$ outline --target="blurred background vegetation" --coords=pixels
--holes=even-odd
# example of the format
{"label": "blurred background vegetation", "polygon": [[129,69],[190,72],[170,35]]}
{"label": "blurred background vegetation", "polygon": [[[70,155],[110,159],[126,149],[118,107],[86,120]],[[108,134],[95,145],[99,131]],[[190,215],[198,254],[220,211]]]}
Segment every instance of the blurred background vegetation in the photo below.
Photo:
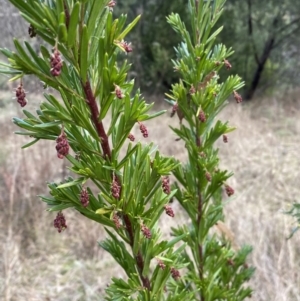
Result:
{"label": "blurred background vegetation", "polygon": [[[231,73],[237,73],[245,80],[246,84],[243,93],[244,98],[251,100],[254,95],[271,94],[279,90],[284,91],[299,85],[300,79],[300,1],[288,0],[227,0],[224,12],[218,26],[225,26],[217,41],[233,48],[236,53],[229,59],[232,66]],[[185,22],[187,17],[187,0],[168,1],[158,0],[123,0],[117,2],[114,12],[116,16],[126,12],[130,22],[137,14],[142,14],[141,20],[129,38],[135,51],[128,56],[128,60],[132,62],[133,66],[130,76],[136,79],[136,87],[141,87],[143,92],[149,94],[160,94],[168,91],[171,85],[176,79],[177,74],[173,72],[171,60],[175,55],[173,47],[177,45],[179,41],[177,36],[166,22],[166,16],[172,12],[179,13]],[[0,46],[13,47],[11,37],[28,37],[27,29],[28,25],[23,22],[18,14],[6,0],[0,0],[0,24],[1,28],[0,37]]]}

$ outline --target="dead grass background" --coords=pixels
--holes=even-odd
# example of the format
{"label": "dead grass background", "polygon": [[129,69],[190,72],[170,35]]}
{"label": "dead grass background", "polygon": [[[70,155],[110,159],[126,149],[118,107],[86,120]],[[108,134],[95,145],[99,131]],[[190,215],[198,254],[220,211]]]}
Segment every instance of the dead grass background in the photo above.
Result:
{"label": "dead grass background", "polygon": [[[54,142],[41,142],[26,150],[21,150],[20,146],[26,142],[25,138],[12,134],[16,129],[11,122],[12,116],[22,116],[22,112],[11,99],[12,95],[4,92],[0,96],[0,271],[0,299],[6,301],[25,301],[45,300],[74,301],[103,300],[104,289],[109,282],[111,276],[117,276],[121,273],[109,255],[97,246],[97,241],[102,239],[105,234],[102,228],[94,222],[85,220],[81,215],[70,210],[65,211],[68,229],[60,235],[52,226],[54,215],[45,211],[46,207],[36,195],[47,193],[46,181],[60,181],[66,173],[64,162],[56,158]],[[300,107],[299,90],[279,96],[255,100],[241,105],[230,104],[219,118],[228,120],[239,129],[229,136],[229,144],[220,143],[221,167],[234,171],[235,175],[229,180],[236,192],[226,207],[226,224],[234,231],[237,244],[251,244],[254,248],[250,261],[256,268],[256,273],[251,282],[254,292],[252,300],[265,301],[300,301],[300,231],[290,240],[286,239],[294,225],[292,219],[281,212],[294,201],[299,201],[300,133]],[[147,122],[149,133],[149,142],[152,138],[163,153],[174,156],[180,159],[185,157],[183,144],[175,141],[168,124],[177,125],[177,120],[164,115],[158,119]],[[29,96],[31,109],[41,101]],[[168,231],[170,225],[164,224],[164,230]],[[180,213],[174,219],[180,222]]]}

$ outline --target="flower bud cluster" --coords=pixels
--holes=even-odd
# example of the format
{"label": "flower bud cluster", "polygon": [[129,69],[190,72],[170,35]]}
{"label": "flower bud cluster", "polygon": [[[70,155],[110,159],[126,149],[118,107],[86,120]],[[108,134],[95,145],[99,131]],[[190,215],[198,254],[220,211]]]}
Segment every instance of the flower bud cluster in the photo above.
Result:
{"label": "flower bud cluster", "polygon": [[62,129],[62,133],[61,133],[56,140],[56,146],[57,154],[58,158],[63,159],[63,157],[64,157],[69,154],[69,145],[66,134],[65,134],[63,130]]}
{"label": "flower bud cluster", "polygon": [[128,139],[133,142],[135,139],[134,135],[131,133],[128,135]]}
{"label": "flower bud cluster", "polygon": [[166,214],[170,216],[170,217],[174,217],[175,215],[173,210],[171,206],[167,205],[166,204],[164,208],[166,213]]}
{"label": "flower bud cluster", "polygon": [[164,193],[166,194],[170,194],[171,191],[170,186],[170,180],[168,176],[164,176],[163,178],[162,176],[162,188]]}
{"label": "flower bud cluster", "polygon": [[111,192],[113,197],[117,199],[121,198],[120,197],[120,191],[121,189],[116,177],[114,175],[113,181],[111,187]]}
{"label": "flower bud cluster", "polygon": [[53,76],[55,77],[60,75],[63,63],[61,57],[60,58],[60,53],[57,48],[55,48],[52,55],[51,54],[50,63],[51,67],[50,71],[52,75]]}
{"label": "flower bud cluster", "polygon": [[120,219],[118,215],[119,214],[114,213],[113,217],[113,221],[117,229],[120,229],[121,227]]}
{"label": "flower bud cluster", "polygon": [[148,131],[145,125],[139,122],[140,128],[140,130],[144,138],[147,138],[148,136]]}
{"label": "flower bud cluster", "polygon": [[242,98],[240,94],[239,95],[236,91],[232,92],[234,93],[234,97],[237,103],[241,103],[242,102]]}
{"label": "flower bud cluster", "polygon": [[86,207],[89,205],[89,196],[88,192],[86,188],[83,188],[80,194],[80,200],[83,206]]}
{"label": "flower bud cluster", "polygon": [[144,236],[148,239],[150,239],[152,235],[150,229],[148,227],[143,224],[141,226],[141,230]]}
{"label": "flower bud cluster", "polygon": [[198,117],[200,121],[204,123],[205,121],[206,123],[206,116],[203,110],[200,110]]}
{"label": "flower bud cluster", "polygon": [[21,82],[20,84],[16,90],[16,94],[17,102],[21,105],[19,106],[24,107],[27,103],[25,90],[24,91],[23,85]]}
{"label": "flower bud cluster", "polygon": [[229,197],[232,196],[234,193],[234,189],[228,185],[226,183],[225,188],[226,193]]}
{"label": "flower bud cluster", "polygon": [[58,212],[58,213],[53,223],[54,227],[55,228],[57,229],[59,233],[60,233],[67,228],[66,221],[64,216],[62,212]]}
{"label": "flower bud cluster", "polygon": [[178,109],[178,103],[175,103],[172,108],[172,110],[170,116],[171,117],[173,117],[177,111]]}
{"label": "flower bud cluster", "polygon": [[171,275],[174,280],[178,280],[180,278],[180,274],[178,270],[172,267],[170,271],[171,273]]}

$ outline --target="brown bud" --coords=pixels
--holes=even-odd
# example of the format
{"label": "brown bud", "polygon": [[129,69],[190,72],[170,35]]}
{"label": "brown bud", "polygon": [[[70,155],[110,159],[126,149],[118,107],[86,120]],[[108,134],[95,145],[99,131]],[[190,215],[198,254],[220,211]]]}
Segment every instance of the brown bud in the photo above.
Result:
{"label": "brown bud", "polygon": [[225,59],[224,62],[224,64],[227,70],[231,69],[232,67],[232,66],[229,61]]}
{"label": "brown bud", "polygon": [[163,271],[165,269],[166,265],[159,259],[157,259],[158,263],[158,265]]}
{"label": "brown bud", "polygon": [[113,8],[116,4],[116,1],[111,0],[110,2],[109,0],[108,6],[109,8]]}
{"label": "brown bud", "polygon": [[122,48],[123,48],[126,53],[129,53],[133,51],[131,45],[132,44],[124,41],[120,42],[118,42],[118,45]]}
{"label": "brown bud", "polygon": [[208,182],[211,182],[212,178],[210,173],[207,171],[206,170],[205,176]]}
{"label": "brown bud", "polygon": [[242,102],[242,98],[240,94],[239,94],[235,91],[233,91],[234,95],[234,97],[237,103],[241,103]]}
{"label": "brown bud", "polygon": [[224,143],[228,143],[228,136],[224,134],[223,137],[223,141]]}
{"label": "brown bud", "polygon": [[52,75],[53,76],[55,77],[60,75],[63,63],[61,57],[60,58],[60,53],[57,48],[54,48],[53,54],[51,55],[50,62],[51,67],[50,71]]}
{"label": "brown bud", "polygon": [[58,212],[56,218],[54,220],[53,224],[54,226],[58,231],[60,233],[67,228],[66,221],[64,216],[62,212]]}
{"label": "brown bud", "polygon": [[80,194],[80,200],[83,206],[86,207],[89,205],[89,196],[88,191],[84,188],[83,188]]}
{"label": "brown bud", "polygon": [[164,193],[166,194],[170,194],[171,189],[170,188],[170,181],[168,176],[163,176],[162,179],[162,188]]}
{"label": "brown bud", "polygon": [[175,103],[172,108],[172,113],[171,111],[170,117],[173,117],[177,111],[178,109],[178,103]]}
{"label": "brown bud", "polygon": [[226,183],[225,185],[225,189],[226,193],[229,197],[233,195],[234,193],[234,189],[228,185]]}
{"label": "brown bud", "polygon": [[170,271],[171,273],[171,275],[174,280],[178,280],[180,278],[180,274],[178,270],[172,267]]}
{"label": "brown bud", "polygon": [[63,157],[69,154],[69,145],[66,134],[65,135],[63,128],[62,131],[60,135],[56,140],[56,146],[57,154],[58,158],[63,159]]}
{"label": "brown bud", "polygon": [[122,92],[120,87],[117,85],[115,85],[115,93],[118,99],[120,99],[124,98],[124,96]]}
{"label": "brown bud", "polygon": [[135,139],[134,135],[130,133],[128,136],[128,138],[130,141],[134,141]]}
{"label": "brown bud", "polygon": [[148,136],[148,132],[146,126],[140,122],[139,121],[140,129],[141,133],[142,133],[144,138],[147,138]]}
{"label": "brown bud", "polygon": [[144,236],[148,239],[152,238],[150,237],[152,236],[149,228],[143,224],[141,226],[141,230]]}
{"label": "brown bud", "polygon": [[166,214],[170,216],[170,217],[174,217],[175,215],[173,210],[171,206],[167,205],[165,205],[165,208],[164,206]]}
{"label": "brown bud", "polygon": [[113,221],[117,229],[120,229],[121,227],[120,219],[119,218],[118,214],[115,213],[113,216]]}
{"label": "brown bud", "polygon": [[24,107],[27,103],[25,90],[24,91],[23,86],[22,81],[16,90],[16,95],[15,93],[17,100],[17,102],[21,105],[19,106]]}
{"label": "brown bud", "polygon": [[200,110],[198,117],[200,121],[204,123],[205,121],[206,123],[206,118],[205,114],[203,110]]}
{"label": "brown bud", "polygon": [[189,94],[192,95],[196,93],[196,90],[194,86],[192,85],[189,90]]}
{"label": "brown bud", "polygon": [[121,188],[116,177],[114,175],[113,181],[111,187],[111,192],[113,197],[117,199],[121,198],[120,197],[120,194]]}

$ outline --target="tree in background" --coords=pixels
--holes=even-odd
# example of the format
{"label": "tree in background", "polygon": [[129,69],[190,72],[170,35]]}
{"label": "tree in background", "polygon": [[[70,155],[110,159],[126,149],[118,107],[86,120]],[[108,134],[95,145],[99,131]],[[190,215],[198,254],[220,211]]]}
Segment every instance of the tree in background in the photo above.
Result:
{"label": "tree in background", "polygon": [[131,33],[130,37],[133,42],[136,54],[130,58],[133,65],[133,71],[130,76],[136,77],[136,82],[144,89],[148,90],[151,94],[155,94],[159,92],[165,92],[169,90],[173,82],[178,79],[176,73],[174,73],[170,58],[174,57],[173,47],[179,43],[179,37],[175,35],[171,28],[166,24],[166,16],[172,12],[179,13],[185,22],[187,19],[187,1],[183,0],[173,1],[143,0],[142,1],[132,0],[126,0],[119,3],[115,10],[115,14],[126,11],[128,15],[129,19],[133,19],[138,13],[143,15],[136,29]]}
{"label": "tree in background", "polygon": [[[246,83],[243,93],[246,99],[251,99],[258,89],[265,92],[268,88],[272,89],[285,86],[297,86],[299,82],[300,55],[298,50],[300,43],[300,1],[286,0],[282,1],[274,0],[261,1],[257,0],[245,0],[241,6],[241,1],[235,0],[228,0],[224,13],[221,18],[220,24],[226,24],[219,37],[219,41],[233,46],[235,53],[231,58],[232,73],[239,73],[244,79]],[[127,57],[133,65],[130,75],[143,90],[151,94],[169,91],[171,86],[178,78],[172,67],[170,59],[174,58],[173,47],[177,45],[179,40],[166,23],[166,16],[172,12],[179,13],[184,21],[188,21],[187,1],[183,0],[171,1],[149,0],[124,0],[118,2],[115,12],[116,17],[122,12],[126,12],[130,21],[138,14],[142,14],[141,21],[129,36],[134,45],[135,54]],[[1,46],[12,47],[11,41],[7,38],[13,30],[15,36],[20,37],[25,34],[23,24],[17,13],[6,0],[0,0],[0,19],[1,29],[0,36]]]}
{"label": "tree in background", "polygon": [[[265,91],[268,87],[272,88],[287,84],[297,85],[297,75],[295,71],[299,65],[299,50],[300,40],[299,36],[300,28],[300,1],[284,0],[286,1],[270,0],[262,2],[257,0],[245,0],[241,6],[238,0],[229,0],[219,24],[226,24],[219,37],[220,41],[233,45],[235,52],[231,59],[233,73],[239,73],[245,80],[246,84],[243,92],[246,99],[251,99],[257,89],[261,88]],[[128,11],[129,17],[139,13],[143,14],[138,28],[133,32],[132,37],[139,54],[132,58],[134,72],[132,76],[143,74],[143,80],[138,78],[139,83],[151,93],[168,90],[171,84],[177,79],[177,75],[173,72],[169,58],[173,57],[171,49],[178,43],[178,39],[166,25],[165,16],[172,11],[180,13],[183,20],[187,21],[186,1],[181,0],[170,2],[154,0],[148,1],[126,0],[119,5],[122,10]],[[159,34],[154,28],[159,28]]]}
{"label": "tree in background", "polygon": [[300,1],[284,0],[286,1],[270,0],[266,1],[252,0],[243,1],[243,5],[240,5],[240,1],[234,0],[229,0],[221,22],[226,25],[220,39],[234,46],[235,54],[232,59],[233,71],[238,71],[245,80],[246,84],[244,92],[246,100],[252,99],[256,90],[260,87],[265,88],[269,86],[274,87],[284,83],[289,83],[294,76],[295,67],[298,63],[299,59],[299,53],[298,51],[300,43],[299,35],[300,31]]}

